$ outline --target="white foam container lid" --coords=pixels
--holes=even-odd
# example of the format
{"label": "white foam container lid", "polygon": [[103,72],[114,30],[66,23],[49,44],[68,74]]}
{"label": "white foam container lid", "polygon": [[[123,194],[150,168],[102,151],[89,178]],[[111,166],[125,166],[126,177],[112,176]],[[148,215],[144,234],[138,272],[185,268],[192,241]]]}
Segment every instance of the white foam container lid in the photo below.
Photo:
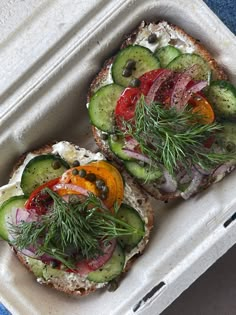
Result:
{"label": "white foam container lid", "polygon": [[[90,1],[62,0],[14,1],[2,0],[0,6],[0,23],[1,29],[0,48],[0,148],[1,152],[0,167],[0,185],[6,184],[12,166],[20,154],[54,140],[68,140],[85,147],[95,150],[85,106],[87,87],[105,59],[115,53],[122,41],[123,36],[133,30],[143,19],[149,21],[163,19],[176,24],[201,41],[227,71],[233,83],[236,84],[235,63],[236,40],[234,36],[201,0],[190,1],[186,0],[148,0],[144,1],[138,0],[99,0]],[[161,312],[236,242],[236,225],[234,221],[224,226],[236,211],[236,196],[235,192],[236,174],[233,173],[221,182],[186,202],[177,201],[166,204],[159,202],[153,202],[156,209],[156,220],[150,243],[144,255],[138,259],[131,270],[123,280],[118,290],[112,293],[102,290],[86,297],[76,298],[68,296],[38,284],[33,277],[17,260],[6,243],[0,241],[0,300],[14,314],[76,314],[81,315],[102,314],[157,314]]]}

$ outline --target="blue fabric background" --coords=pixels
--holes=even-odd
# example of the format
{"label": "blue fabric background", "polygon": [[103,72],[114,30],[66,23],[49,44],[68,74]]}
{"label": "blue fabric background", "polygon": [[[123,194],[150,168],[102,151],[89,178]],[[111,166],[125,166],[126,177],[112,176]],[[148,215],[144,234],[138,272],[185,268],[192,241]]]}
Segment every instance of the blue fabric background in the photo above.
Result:
{"label": "blue fabric background", "polygon": [[[235,35],[236,33],[236,0],[205,0],[206,3],[212,10],[224,23]],[[0,304],[0,315],[8,315],[10,314],[2,304]]]}

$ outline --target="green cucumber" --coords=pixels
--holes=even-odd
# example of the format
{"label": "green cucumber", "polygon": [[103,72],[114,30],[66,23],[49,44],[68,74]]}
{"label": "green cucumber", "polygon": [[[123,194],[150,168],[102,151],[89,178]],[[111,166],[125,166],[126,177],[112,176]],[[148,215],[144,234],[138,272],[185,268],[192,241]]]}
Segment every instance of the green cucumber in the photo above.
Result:
{"label": "green cucumber", "polygon": [[51,154],[40,155],[35,157],[28,162],[23,171],[21,179],[21,187],[25,195],[28,195],[35,189],[39,186],[55,178],[59,177],[70,167],[68,163],[64,160],[58,156]]}
{"label": "green cucumber", "polygon": [[134,159],[127,155],[122,149],[124,145],[124,141],[122,137],[119,137],[115,135],[110,135],[108,139],[108,143],[111,151],[118,157],[123,160],[127,160],[130,161],[134,160]]}
{"label": "green cucumber", "polygon": [[119,209],[117,213],[117,217],[121,220],[122,220],[136,229],[139,233],[134,234],[130,235],[120,236],[118,239],[123,247],[128,251],[135,247],[141,240],[142,239],[145,232],[145,228],[144,223],[138,212],[133,208],[128,205],[124,204],[122,204]]}
{"label": "green cucumber", "polygon": [[124,164],[129,173],[130,173],[139,180],[143,182],[149,182],[154,181],[158,179],[162,176],[162,174],[161,170],[157,167],[153,167],[149,165],[145,165],[143,166],[138,163],[139,162],[128,161],[124,161]]}
{"label": "green cucumber", "polygon": [[194,77],[193,75],[193,80],[205,80],[209,82],[211,77],[211,70],[207,62],[200,56],[196,54],[192,54],[186,53],[178,56],[170,62],[167,66],[167,68],[173,70],[173,71],[182,72],[186,70],[194,65],[198,65],[199,67],[196,75]]}
{"label": "green cucumber", "polygon": [[14,216],[14,214],[13,210],[19,208],[23,208],[25,203],[27,200],[27,199],[24,195],[20,195],[18,196],[14,196],[8,199],[1,205],[0,210],[0,237],[5,240],[8,241],[9,241],[9,237],[8,226],[7,228],[8,223],[11,223],[12,219],[12,213]]}
{"label": "green cucumber", "polygon": [[162,47],[158,49],[154,52],[154,56],[158,57],[158,58],[160,61],[161,67],[164,68],[174,59],[178,56],[181,55],[181,51],[175,47],[170,45],[166,45],[168,46]]}
{"label": "green cucumber", "polygon": [[225,148],[225,150],[229,153],[236,153],[236,126],[235,122],[225,121],[223,121],[222,124],[223,128],[222,133],[219,134],[219,138],[217,140],[219,146]]}
{"label": "green cucumber", "polygon": [[110,84],[100,88],[92,97],[89,104],[88,109],[90,120],[92,124],[101,130],[109,133],[114,132],[114,111],[118,100],[123,90],[122,86],[115,84]]}
{"label": "green cucumber", "polygon": [[222,80],[218,80],[216,81],[212,81],[208,89],[208,94],[207,96],[210,103],[212,105],[215,112],[217,118],[219,119],[223,118],[231,120],[235,120],[236,118],[236,89],[230,82]]}
{"label": "green cucumber", "polygon": [[125,255],[123,250],[120,245],[117,244],[112,256],[102,267],[95,271],[90,272],[88,275],[87,279],[94,282],[99,283],[109,282],[121,274],[124,268],[125,262]]}
{"label": "green cucumber", "polygon": [[[129,46],[121,50],[117,55],[113,63],[111,71],[112,71],[112,77],[114,82],[125,87],[129,86],[132,79],[137,78],[149,71],[160,68],[160,63],[158,59],[153,54],[149,49],[138,45]],[[132,69],[128,64],[131,60],[134,64]],[[124,75],[124,71],[128,69],[128,76]]]}

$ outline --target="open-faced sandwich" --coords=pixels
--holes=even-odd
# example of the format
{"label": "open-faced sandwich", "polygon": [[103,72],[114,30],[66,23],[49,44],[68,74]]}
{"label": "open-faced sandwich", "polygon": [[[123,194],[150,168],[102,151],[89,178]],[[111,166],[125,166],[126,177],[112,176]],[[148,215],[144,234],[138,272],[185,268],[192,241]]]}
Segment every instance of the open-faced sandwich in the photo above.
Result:
{"label": "open-faced sandwich", "polygon": [[177,26],[162,21],[158,23],[142,23],[132,34],[128,36],[115,56],[106,61],[104,66],[92,82],[88,96],[88,109],[95,139],[100,149],[105,155],[130,172],[142,187],[158,199],[165,200],[181,196],[186,199],[221,179],[234,169],[235,164],[236,126],[234,122],[236,118],[236,89],[227,79],[227,75],[203,46]]}
{"label": "open-faced sandwich", "polygon": [[105,160],[104,156],[100,153],[93,153],[63,140],[53,145],[49,145],[24,155],[17,164],[8,184],[0,188],[0,237],[8,242],[21,262],[34,274],[38,282],[73,295],[85,295],[107,285],[113,288],[121,274],[129,269],[132,263],[143,251],[149,239],[150,231],[153,225],[153,211],[147,195],[141,191],[128,174],[121,175],[117,169]]}

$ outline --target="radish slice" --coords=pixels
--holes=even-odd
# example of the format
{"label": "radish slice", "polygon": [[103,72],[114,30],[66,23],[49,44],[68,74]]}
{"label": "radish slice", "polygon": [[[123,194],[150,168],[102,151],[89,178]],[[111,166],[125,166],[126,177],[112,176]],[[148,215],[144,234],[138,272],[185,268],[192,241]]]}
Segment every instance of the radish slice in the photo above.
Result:
{"label": "radish slice", "polygon": [[122,151],[130,157],[136,159],[140,161],[142,161],[148,164],[151,164],[152,160],[151,162],[151,159],[150,159],[144,155],[140,153],[135,152],[127,149],[122,149]]}
{"label": "radish slice", "polygon": [[195,84],[185,91],[183,98],[184,104],[184,105],[188,103],[189,99],[191,98],[193,94],[198,92],[200,91],[208,85],[207,81],[201,81]]}
{"label": "radish slice", "polygon": [[194,65],[182,73],[180,73],[177,80],[172,93],[171,98],[171,104],[170,102],[171,107],[175,107],[177,110],[181,110],[185,104],[184,101],[184,97],[186,90],[186,88],[189,83],[192,79],[192,76],[197,74],[198,66],[196,65]]}
{"label": "radish slice", "polygon": [[155,98],[156,94],[160,88],[161,86],[173,73],[172,71],[167,69],[163,69],[163,71],[159,73],[155,80],[154,81],[146,97],[145,98],[146,103],[149,104],[153,102]]}

